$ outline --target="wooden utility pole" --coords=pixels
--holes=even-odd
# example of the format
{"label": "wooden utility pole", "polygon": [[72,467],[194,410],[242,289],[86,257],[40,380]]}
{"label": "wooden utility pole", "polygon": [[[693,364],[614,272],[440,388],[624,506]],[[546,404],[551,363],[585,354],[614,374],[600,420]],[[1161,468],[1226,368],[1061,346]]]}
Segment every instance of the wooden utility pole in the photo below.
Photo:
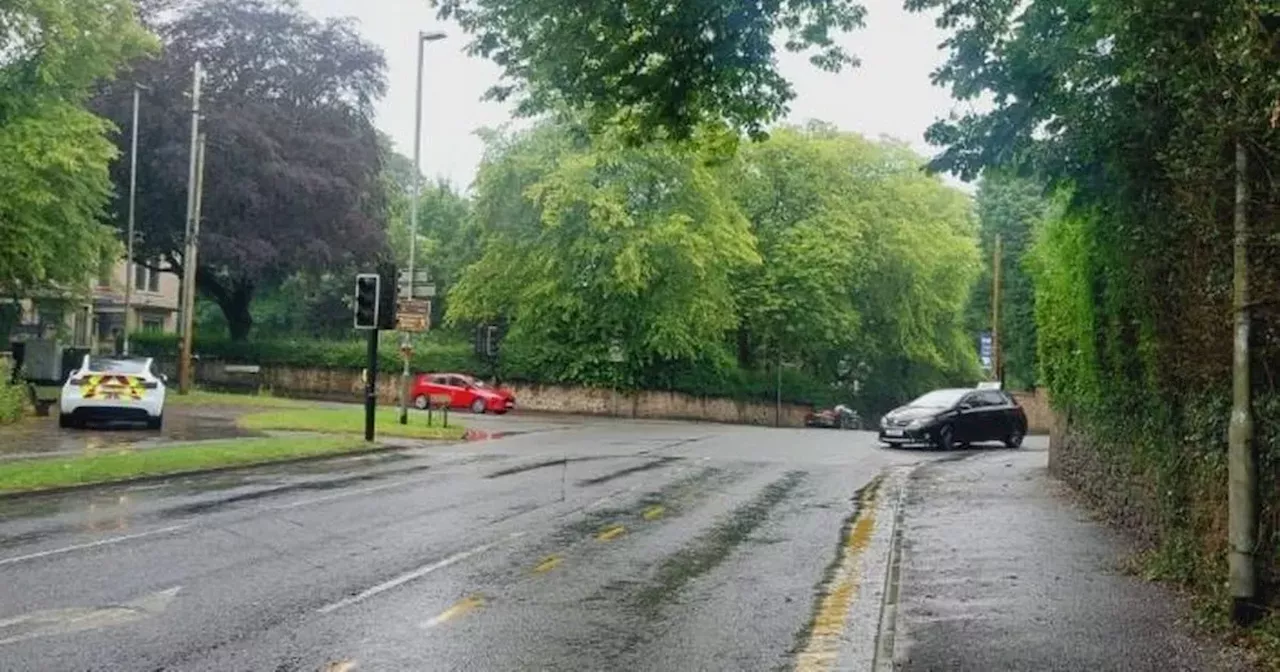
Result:
{"label": "wooden utility pole", "polygon": [[1003,366],[1000,333],[1001,277],[1002,251],[1002,243],[1001,236],[998,232],[995,236],[993,259],[992,320],[992,373],[995,380],[1003,382]]}
{"label": "wooden utility pole", "polygon": [[194,303],[196,290],[195,269],[198,262],[198,244],[202,205],[202,195],[206,137],[203,131],[199,133],[197,147],[197,164],[194,201],[194,217],[192,222],[190,239],[186,254],[190,261],[190,282],[184,283],[182,300],[184,307],[183,314],[184,324],[182,342],[183,365],[181,369],[184,375],[180,377],[180,394],[189,393],[194,378],[192,364]]}
{"label": "wooden utility pole", "polygon": [[1235,173],[1236,185],[1234,210],[1233,287],[1234,338],[1232,366],[1232,410],[1229,423],[1228,468],[1229,484],[1228,502],[1229,570],[1229,586],[1233,602],[1233,619],[1240,624],[1247,624],[1256,612],[1257,584],[1255,558],[1257,525],[1256,468],[1253,446],[1253,421],[1251,405],[1250,341],[1251,321],[1248,258],[1249,221],[1248,208],[1250,197],[1247,151],[1242,141],[1237,141],[1235,150]]}
{"label": "wooden utility pole", "polygon": [[178,365],[179,381],[179,392],[184,395],[189,391],[191,378],[191,354],[193,301],[187,301],[188,296],[194,296],[194,288],[196,271],[194,225],[197,218],[198,167],[200,111],[201,65],[198,60],[193,67],[193,85],[191,93],[191,129],[189,163],[187,213],[183,258],[183,273],[181,303],[181,342]]}

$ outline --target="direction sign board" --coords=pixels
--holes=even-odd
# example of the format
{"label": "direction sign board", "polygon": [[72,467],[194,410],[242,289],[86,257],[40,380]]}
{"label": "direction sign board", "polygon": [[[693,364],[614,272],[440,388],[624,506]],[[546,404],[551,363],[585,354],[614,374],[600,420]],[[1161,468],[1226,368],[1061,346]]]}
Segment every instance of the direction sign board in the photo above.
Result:
{"label": "direction sign board", "polygon": [[[429,284],[432,282],[429,269],[416,269],[413,273],[413,279],[415,284]],[[409,271],[403,269],[398,272],[398,284],[403,285],[407,284],[409,277]]]}
{"label": "direction sign board", "polygon": [[993,365],[993,345],[992,334],[989,332],[982,332],[979,338],[979,354],[982,367],[987,369],[991,369]]}
{"label": "direction sign board", "polygon": [[397,303],[397,330],[409,332],[422,332],[430,329],[431,300],[413,299],[400,298]]}

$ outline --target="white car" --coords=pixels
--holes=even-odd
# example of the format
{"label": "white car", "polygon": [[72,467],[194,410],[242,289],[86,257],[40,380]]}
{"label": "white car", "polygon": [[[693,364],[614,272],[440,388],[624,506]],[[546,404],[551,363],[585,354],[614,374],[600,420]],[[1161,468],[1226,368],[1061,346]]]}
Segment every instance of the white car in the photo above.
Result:
{"label": "white car", "polygon": [[61,392],[59,425],[65,428],[85,426],[86,421],[124,421],[145,422],[149,429],[161,429],[163,421],[163,413],[166,395],[165,375],[153,372],[153,358],[136,358],[86,355],[80,367],[71,373]]}

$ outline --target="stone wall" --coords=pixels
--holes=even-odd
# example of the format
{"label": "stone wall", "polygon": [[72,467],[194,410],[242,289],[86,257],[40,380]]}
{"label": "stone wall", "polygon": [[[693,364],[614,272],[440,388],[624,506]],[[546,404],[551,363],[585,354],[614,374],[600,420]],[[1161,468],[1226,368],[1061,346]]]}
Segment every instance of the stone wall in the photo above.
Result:
{"label": "stone wall", "polygon": [[1055,413],[1050,407],[1048,394],[1041,389],[1033,392],[1012,392],[1011,394],[1023,409],[1027,417],[1028,425],[1028,433],[1035,434],[1050,434],[1055,421]]}
{"label": "stone wall", "polygon": [[[667,391],[620,391],[608,389],[512,383],[508,386],[517,398],[517,410],[656,419],[675,419],[772,426],[779,412],[774,404],[718,398],[707,398]],[[265,389],[282,396],[340,401],[360,401],[363,397],[363,384],[358,370],[263,366],[258,373],[229,372],[225,362],[205,360],[196,364],[196,384],[215,389],[253,390]],[[381,404],[395,404],[398,399],[399,371],[379,373],[378,397]],[[781,408],[781,425],[800,428],[811,407],[784,403]]]}
{"label": "stone wall", "polygon": [[[684,393],[664,391],[618,391],[609,389],[522,384],[517,383],[509,386],[517,399],[517,408],[525,410],[657,419],[676,419],[773,426],[778,415],[778,410],[775,404],[693,396]],[[781,426],[799,427],[804,425],[804,417],[811,410],[810,406],[783,404],[781,408]]]}
{"label": "stone wall", "polygon": [[1103,444],[1074,425],[1070,418],[1059,417],[1050,433],[1049,456],[1049,472],[1070,486],[1113,522],[1124,527],[1142,543],[1154,543],[1160,528],[1158,478],[1134,460],[1129,448]]}

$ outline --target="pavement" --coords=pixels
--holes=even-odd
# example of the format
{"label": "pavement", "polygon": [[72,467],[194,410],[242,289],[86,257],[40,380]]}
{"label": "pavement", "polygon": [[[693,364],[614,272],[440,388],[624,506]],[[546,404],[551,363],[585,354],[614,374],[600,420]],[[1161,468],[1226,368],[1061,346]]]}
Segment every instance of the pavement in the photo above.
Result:
{"label": "pavement", "polygon": [[[1104,601],[1044,601],[1045,578],[1010,584],[998,559],[1008,551],[1023,578],[1038,564],[1087,575],[1070,580],[1071,590],[1108,590],[1113,577],[1083,559],[1055,566],[1026,530],[991,537],[1016,504],[996,505],[1016,461],[1042,471],[1044,439],[1032,436],[1025,451],[975,450],[951,452],[882,449],[872,433],[595,418],[466,417],[487,438],[378,454],[0,501],[0,670],[881,670],[898,662],[907,669],[1150,669],[1141,666],[1071,665],[1075,653],[1144,651],[1115,634],[1088,645],[1101,628],[1068,627],[1090,615],[1109,617],[1127,607]],[[1127,608],[1155,610],[1155,621],[1130,634],[1178,633],[1175,602],[1135,581],[1123,598],[1156,600]],[[1085,543],[1099,560],[1113,549],[1084,531],[1066,531],[1063,544]],[[1029,649],[1064,636],[1054,668]],[[1198,656],[1209,649],[1171,635],[1152,644],[1181,643]],[[1062,615],[1035,622],[1033,603]],[[990,490],[977,519],[967,504]],[[1044,535],[1075,518],[1042,521]],[[964,600],[979,585],[991,596]],[[946,520],[973,527],[944,530]]]}
{"label": "pavement", "polygon": [[1076,503],[1062,484],[1048,477],[1046,450],[992,451],[959,461],[940,461],[914,470],[908,482],[902,518],[898,613],[894,637],[896,643],[895,670],[1177,671],[1251,670],[1243,652],[1226,649],[1197,635],[1188,622],[1188,602],[1170,590],[1124,572],[1120,566],[1134,549],[1121,535],[1094,520]]}

